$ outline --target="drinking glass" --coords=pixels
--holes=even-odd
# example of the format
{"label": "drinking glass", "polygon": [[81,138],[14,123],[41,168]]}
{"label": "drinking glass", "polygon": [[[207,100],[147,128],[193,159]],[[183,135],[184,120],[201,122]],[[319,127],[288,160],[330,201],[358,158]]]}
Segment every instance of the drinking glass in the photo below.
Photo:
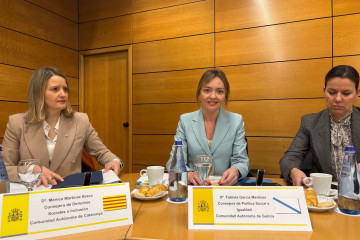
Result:
{"label": "drinking glass", "polygon": [[28,191],[33,191],[33,188],[40,178],[42,173],[42,168],[41,163],[39,159],[28,159],[26,160],[20,160],[17,167],[17,172],[21,182],[25,187],[27,187]]}
{"label": "drinking glass", "polygon": [[195,166],[196,173],[197,173],[203,185],[205,185],[206,179],[211,175],[213,167],[213,160],[211,156],[207,155],[197,155],[194,162]]}

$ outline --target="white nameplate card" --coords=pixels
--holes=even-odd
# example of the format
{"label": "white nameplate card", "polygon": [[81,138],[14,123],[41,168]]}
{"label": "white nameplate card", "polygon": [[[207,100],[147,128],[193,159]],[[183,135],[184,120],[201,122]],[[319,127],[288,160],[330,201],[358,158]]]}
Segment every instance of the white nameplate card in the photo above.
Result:
{"label": "white nameplate card", "polygon": [[188,229],[195,229],[224,230],[261,230],[284,231],[312,231],[312,228],[302,186],[301,187],[267,187],[263,186],[253,187],[238,186],[228,187],[224,186],[202,187],[189,186],[188,193]]}
{"label": "white nameplate card", "polygon": [[0,223],[1,228],[0,233],[0,237],[22,239],[36,239],[56,236],[119,226],[132,224],[133,222],[129,183],[118,183],[120,184],[98,185],[41,191],[0,195],[1,216]]}

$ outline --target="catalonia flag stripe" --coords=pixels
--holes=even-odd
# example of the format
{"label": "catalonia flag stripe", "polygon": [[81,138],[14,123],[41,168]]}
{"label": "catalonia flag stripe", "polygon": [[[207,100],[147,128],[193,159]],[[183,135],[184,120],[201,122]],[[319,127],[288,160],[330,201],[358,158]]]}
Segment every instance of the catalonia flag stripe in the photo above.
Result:
{"label": "catalonia flag stripe", "polygon": [[108,200],[104,201],[106,200],[103,201],[104,203],[109,202],[113,202],[122,201],[126,202],[126,199],[116,199],[114,200]]}
{"label": "catalonia flag stripe", "polygon": [[104,199],[109,199],[114,198],[125,197],[125,195],[116,195],[112,196],[106,196],[102,198]]}
{"label": "catalonia flag stripe", "polygon": [[108,208],[104,209],[104,211],[117,210],[121,209],[125,209],[127,207],[115,207],[117,208],[113,207],[115,208]]}

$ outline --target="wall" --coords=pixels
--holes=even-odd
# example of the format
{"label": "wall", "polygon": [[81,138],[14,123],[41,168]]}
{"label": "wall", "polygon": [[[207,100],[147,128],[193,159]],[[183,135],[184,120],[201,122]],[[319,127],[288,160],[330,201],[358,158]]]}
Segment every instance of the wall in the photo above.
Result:
{"label": "wall", "polygon": [[230,0],[176,0],[172,1],[158,0],[126,0],[122,1],[110,0],[79,0],[79,12],[80,50],[98,49],[131,44],[133,49],[133,108],[133,171],[137,171],[147,165],[164,165],[167,161],[180,114],[198,109],[194,94],[197,83],[205,69],[217,67],[225,71],[231,84],[230,102],[228,110],[243,114],[249,144],[250,168],[265,168],[268,173],[279,174],[278,162],[299,128],[300,118],[303,114],[319,111],[325,107],[322,90],[324,74],[333,66],[340,64],[351,64],[360,70],[360,44],[358,40],[360,33],[360,2],[348,0],[280,0],[276,1]]}
{"label": "wall", "polygon": [[0,0],[0,81],[1,85],[0,96],[0,141],[2,141],[9,115],[26,111],[27,109],[27,89],[29,80],[34,70],[42,66],[52,66],[60,68],[68,77],[71,92],[70,99],[75,109],[78,109],[78,5],[77,1],[69,0],[31,0],[27,1],[21,0]]}

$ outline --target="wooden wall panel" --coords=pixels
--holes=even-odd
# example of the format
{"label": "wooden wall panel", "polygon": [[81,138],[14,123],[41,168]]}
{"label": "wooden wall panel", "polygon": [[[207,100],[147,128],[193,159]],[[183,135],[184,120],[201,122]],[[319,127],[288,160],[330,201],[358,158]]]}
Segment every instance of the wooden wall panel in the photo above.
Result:
{"label": "wooden wall panel", "polygon": [[257,169],[261,168],[265,169],[265,173],[270,174],[276,174],[280,175],[279,161],[285,152],[289,147],[294,138],[275,138],[253,137],[247,137],[248,145],[250,168],[253,169]]}
{"label": "wooden wall panel", "polygon": [[355,56],[341,57],[335,57],[333,60],[333,62],[334,66],[341,65],[350,65],[354,67],[359,73],[360,71],[360,54],[359,56]]}
{"label": "wooden wall panel", "polygon": [[[200,0],[174,0],[170,1],[166,0],[154,0],[150,1],[146,0],[133,0],[133,12],[135,12],[146,11],[155,9],[162,8],[179,5],[193,2],[197,2]],[[210,1],[212,0],[208,0]]]}
{"label": "wooden wall panel", "polygon": [[107,18],[119,16],[127,14],[131,14],[131,0],[100,0],[102,1],[96,0],[79,0],[79,23],[83,22]]}
{"label": "wooden wall panel", "polygon": [[177,70],[214,67],[214,34],[207,34],[198,36],[175,39],[144,43],[133,45],[133,73],[153,72],[162,71]]}
{"label": "wooden wall panel", "polygon": [[0,56],[1,62],[12,65],[25,67],[35,69],[44,66],[52,66],[61,69],[64,74],[74,77],[78,77],[78,52],[74,50],[69,49],[41,40],[16,32],[4,28],[0,28]]}
{"label": "wooden wall panel", "polygon": [[20,101],[27,102],[27,91],[29,80],[33,72],[32,70],[9,66],[0,64],[0,77],[1,87],[0,96],[0,100],[15,101]]}
{"label": "wooden wall panel", "polygon": [[334,15],[338,15],[355,13],[359,13],[360,11],[360,1],[355,0],[333,0],[333,11]]}
{"label": "wooden wall panel", "polygon": [[[33,73],[33,70],[26,69],[4,65],[0,63],[0,78],[2,89],[4,91],[0,91],[0,100],[13,101],[18,101],[27,102],[27,91],[30,78]],[[78,105],[78,78],[68,78],[68,81],[70,89],[70,100],[73,105]]]}
{"label": "wooden wall panel", "polygon": [[229,102],[229,111],[235,112],[241,114],[245,123],[245,128],[246,136],[275,136],[294,137],[300,126],[301,116],[306,114],[318,112],[326,108],[325,101],[324,99],[298,99],[294,100],[278,100],[256,101],[243,101]]}
{"label": "wooden wall panel", "polygon": [[11,29],[55,43],[74,49],[78,50],[78,24],[55,14],[39,7],[26,1],[20,0],[2,0],[0,3],[0,26],[4,26]]}
{"label": "wooden wall panel", "polygon": [[198,83],[201,77],[205,71],[204,69],[200,69],[196,70],[193,70],[170,72],[153,73],[143,74],[137,74],[133,76],[133,103],[136,104],[143,103],[147,103],[192,102],[196,102],[196,91]]}
{"label": "wooden wall panel", "polygon": [[78,22],[78,2],[73,0],[50,0],[52,1],[46,0],[26,0],[40,6],[48,10],[56,13],[75,22]]}
{"label": "wooden wall panel", "polygon": [[6,129],[6,127],[8,120],[9,115],[15,114],[18,113],[25,112],[27,109],[28,108],[27,103],[13,102],[0,101],[0,136],[3,137]]}
{"label": "wooden wall panel", "polygon": [[223,67],[222,69],[225,73],[230,84],[230,100],[272,99],[293,98],[306,98],[323,97],[324,76],[332,67],[332,62],[331,57],[327,59],[323,59],[285,62],[237,66],[233,67]]}
{"label": "wooden wall panel", "polygon": [[134,105],[133,108],[133,134],[175,134],[178,122],[181,114],[194,111],[200,107],[195,103],[183,103],[181,104],[156,104]]}
{"label": "wooden wall panel", "polygon": [[216,65],[221,66],[253,63],[301,59],[327,57],[331,57],[331,19],[316,20],[286,24],[242,30],[219,33],[216,34]]}
{"label": "wooden wall panel", "polygon": [[[300,125],[300,120],[301,116],[310,113],[318,112],[326,107],[324,99],[298,99],[294,100],[278,100],[256,101],[237,101],[229,102],[228,110],[230,111],[242,114],[245,124],[246,136],[275,136],[294,137]],[[178,121],[181,114],[194,111],[198,109],[197,103],[180,103],[178,104],[161,104],[137,105],[133,106],[133,126],[134,134],[175,134]]]}
{"label": "wooden wall panel", "polygon": [[139,13],[133,15],[133,42],[140,42],[184,36],[214,32],[214,2],[209,0],[198,2],[158,10]]}
{"label": "wooden wall panel", "polygon": [[[137,173],[141,173],[139,172],[143,169],[146,169],[147,167],[147,165],[139,165],[133,164],[132,167],[132,172]],[[140,179],[140,174],[139,177]],[[120,177],[121,179],[121,176]]]}
{"label": "wooden wall panel", "polygon": [[79,33],[80,39],[79,46],[80,50],[85,50],[97,48],[107,47],[114,46],[123,45],[131,43],[131,16],[129,15],[97,21],[90,22],[79,24]]}
{"label": "wooden wall panel", "polygon": [[334,56],[349,55],[360,54],[360,40],[359,42],[360,34],[360,14],[355,14],[357,15],[352,15],[337,17],[334,18]]}
{"label": "wooden wall panel", "polygon": [[79,80],[76,78],[67,78],[68,84],[69,84],[70,94],[69,98],[72,105],[79,105],[79,97],[78,99],[79,93]]}
{"label": "wooden wall panel", "polygon": [[174,141],[174,135],[133,135],[133,164],[146,165],[156,165],[165,166],[170,156],[170,152]]}
{"label": "wooden wall panel", "polygon": [[331,16],[331,0],[296,0],[290,1],[286,0],[268,1],[261,1],[245,0],[241,1],[235,0],[216,0],[215,6],[216,22],[215,21],[216,31],[222,31],[268,25],[301,20],[325,17]]}

